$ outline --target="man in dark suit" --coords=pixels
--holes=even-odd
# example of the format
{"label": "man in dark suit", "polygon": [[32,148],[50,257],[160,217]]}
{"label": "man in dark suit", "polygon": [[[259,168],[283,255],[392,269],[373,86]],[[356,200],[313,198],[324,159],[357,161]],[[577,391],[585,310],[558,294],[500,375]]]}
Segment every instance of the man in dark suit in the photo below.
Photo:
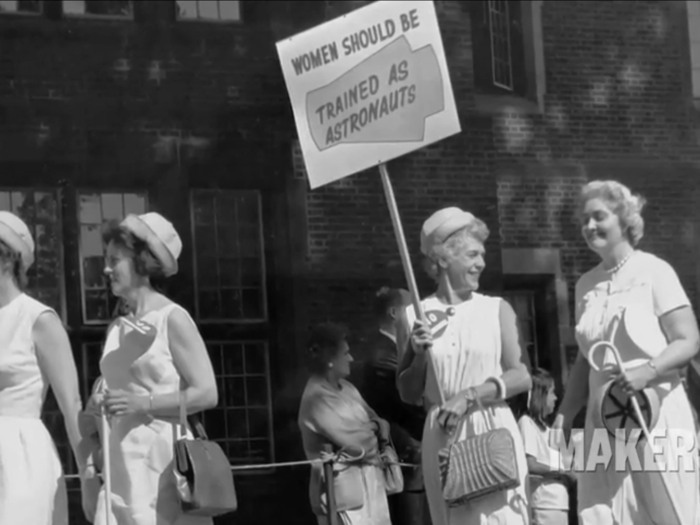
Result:
{"label": "man in dark suit", "polygon": [[[426,415],[423,408],[405,404],[400,398],[396,384],[396,372],[398,365],[398,350],[396,344],[396,321],[410,302],[410,295],[406,290],[383,288],[376,293],[375,315],[378,322],[378,329],[369,339],[369,351],[363,379],[363,397],[379,416],[389,421],[391,428],[391,437],[401,462],[420,465],[421,461],[421,442]],[[388,497],[393,525],[426,525],[430,523],[429,513],[423,485],[421,468],[402,468],[404,477],[404,492]]]}

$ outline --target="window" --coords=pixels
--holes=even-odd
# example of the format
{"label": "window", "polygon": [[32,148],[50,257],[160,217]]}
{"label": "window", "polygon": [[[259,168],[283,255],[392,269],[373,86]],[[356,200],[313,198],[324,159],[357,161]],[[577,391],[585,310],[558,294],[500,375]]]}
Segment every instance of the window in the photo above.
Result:
{"label": "window", "polygon": [[273,440],[268,351],[267,344],[259,341],[238,341],[234,342],[208,342],[208,348],[216,375],[219,395],[219,405],[204,414],[204,423],[209,437],[219,443],[227,454],[232,464],[246,464],[265,463],[273,461]]}
{"label": "window", "polygon": [[3,14],[7,13],[30,14],[41,14],[42,10],[42,2],[39,0],[0,0],[0,13]]}
{"label": "window", "polygon": [[63,15],[72,16],[106,17],[115,18],[133,18],[133,2],[124,0],[63,0]]}
{"label": "window", "polygon": [[471,2],[472,12],[472,31],[475,86],[480,91],[510,93],[525,96],[528,90],[527,72],[525,63],[522,6],[529,2],[498,0]]}
{"label": "window", "polygon": [[117,300],[112,294],[104,277],[104,247],[102,241],[102,228],[108,220],[119,220],[128,214],[141,214],[146,212],[147,202],[145,195],[133,193],[88,193],[80,192],[78,202],[78,216],[80,231],[80,261],[82,306],[83,320],[85,324],[109,324],[118,305]]}
{"label": "window", "polygon": [[100,363],[102,351],[102,342],[89,343],[83,343],[81,346],[81,354],[77,363],[81,392],[83,399],[87,400],[89,397],[95,382],[101,374],[100,367]]}
{"label": "window", "polygon": [[224,22],[236,22],[241,20],[240,5],[241,1],[225,0],[177,0],[176,5],[177,20],[184,20],[217,21]]}
{"label": "window", "polygon": [[256,191],[194,190],[191,195],[191,202],[194,247],[193,251],[195,275],[196,314],[198,321],[259,322],[267,319],[264,254],[260,194]]}
{"label": "window", "polygon": [[35,262],[28,272],[28,291],[30,295],[53,308],[65,319],[63,268],[63,246],[59,199],[58,192],[49,190],[45,191],[29,189],[17,189],[12,191],[0,190],[0,210],[10,211],[23,219],[30,229],[35,243]]}

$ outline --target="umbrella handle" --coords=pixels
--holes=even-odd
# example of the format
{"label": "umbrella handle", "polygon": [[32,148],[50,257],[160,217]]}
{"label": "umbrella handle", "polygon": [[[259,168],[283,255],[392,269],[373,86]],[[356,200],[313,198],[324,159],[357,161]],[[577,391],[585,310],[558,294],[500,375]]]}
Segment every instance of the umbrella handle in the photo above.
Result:
{"label": "umbrella handle", "polygon": [[[600,348],[606,348],[612,351],[614,357],[621,371],[625,372],[625,367],[620,355],[619,351],[613,343],[618,327],[621,322],[621,318],[616,316],[613,320],[614,323],[612,332],[610,337],[610,341],[600,341],[592,346],[588,354],[588,361],[590,366],[594,371],[599,372],[600,368],[593,360],[593,356],[596,350]],[[674,494],[670,488],[664,472],[660,470],[659,474],[664,488],[679,525],[685,525],[679,509],[680,508]],[[644,419],[635,395],[631,396],[631,403],[639,422],[646,440],[653,453],[656,453],[648,428]]]}
{"label": "umbrella handle", "polygon": [[109,432],[110,430],[105,407],[101,406],[101,441],[103,460],[103,474],[105,501],[106,525],[112,525],[111,492],[111,466],[109,444]]}
{"label": "umbrella handle", "polygon": [[[599,372],[600,368],[594,361],[593,357],[596,351],[600,348],[605,348],[611,351],[620,370],[624,373],[625,366],[621,358],[619,351],[613,343],[606,341],[600,341],[592,346],[590,350],[588,359],[591,367],[594,371]],[[636,396],[632,396],[630,399],[634,412],[637,417],[644,435],[650,447],[654,450],[649,430],[642,413]]]}

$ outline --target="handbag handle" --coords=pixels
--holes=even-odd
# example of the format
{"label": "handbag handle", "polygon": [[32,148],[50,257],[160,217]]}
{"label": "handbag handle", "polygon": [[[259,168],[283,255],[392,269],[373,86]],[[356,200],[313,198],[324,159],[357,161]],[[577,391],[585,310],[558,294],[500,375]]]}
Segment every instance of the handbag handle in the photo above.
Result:
{"label": "handbag handle", "polygon": [[195,438],[203,440],[208,440],[207,434],[201,419],[195,415],[187,415],[186,406],[186,391],[183,389],[179,389],[179,413],[180,439],[187,437],[188,422]]}
{"label": "handbag handle", "polygon": [[[483,404],[479,396],[475,392],[475,388],[471,386],[468,390],[474,394],[472,398],[473,405],[469,407],[465,413],[465,417],[471,410],[475,405],[480,411],[484,420],[486,432],[490,432],[494,429],[487,414],[487,408]],[[448,443],[449,445],[453,445],[457,438],[459,433],[457,428],[449,438]]]}

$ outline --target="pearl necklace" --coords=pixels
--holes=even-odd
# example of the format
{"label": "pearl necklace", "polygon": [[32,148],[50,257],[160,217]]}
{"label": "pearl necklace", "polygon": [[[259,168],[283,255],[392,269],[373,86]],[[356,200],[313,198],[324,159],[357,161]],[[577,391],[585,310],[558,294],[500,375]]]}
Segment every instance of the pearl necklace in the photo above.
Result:
{"label": "pearl necklace", "polygon": [[607,273],[611,274],[615,273],[621,269],[636,252],[634,250],[631,252],[616,265],[612,268],[604,271],[608,272]]}

